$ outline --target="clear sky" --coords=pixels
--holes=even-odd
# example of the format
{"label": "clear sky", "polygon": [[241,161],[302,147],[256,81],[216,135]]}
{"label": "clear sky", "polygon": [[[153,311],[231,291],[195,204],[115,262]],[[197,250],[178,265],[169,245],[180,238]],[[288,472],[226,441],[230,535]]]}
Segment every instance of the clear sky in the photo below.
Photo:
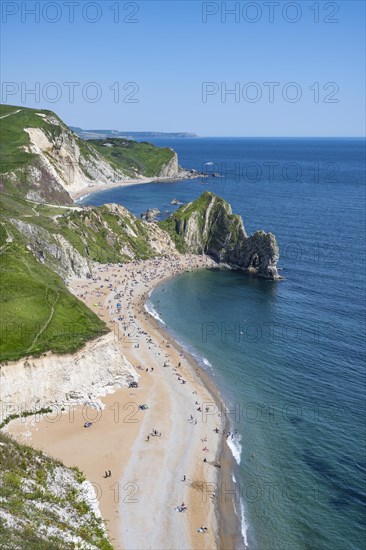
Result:
{"label": "clear sky", "polygon": [[92,128],[138,131],[191,131],[203,136],[361,136],[365,130],[365,4],[362,0],[280,2],[272,1],[215,2],[187,1],[143,1],[129,2],[110,0],[91,2],[84,0],[24,2],[2,0],[2,56],[1,60],[2,92],[1,102],[53,110],[69,125]]}

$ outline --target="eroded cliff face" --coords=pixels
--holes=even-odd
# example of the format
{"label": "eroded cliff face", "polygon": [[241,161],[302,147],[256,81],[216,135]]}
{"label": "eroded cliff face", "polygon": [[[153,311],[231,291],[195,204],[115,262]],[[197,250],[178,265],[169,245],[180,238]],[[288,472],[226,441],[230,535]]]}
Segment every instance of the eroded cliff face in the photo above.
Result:
{"label": "eroded cliff face", "polygon": [[0,485],[2,492],[0,503],[1,541],[3,549],[38,548],[52,548],[94,550],[100,549],[113,550],[107,538],[106,526],[101,517],[97,493],[92,483],[84,479],[82,473],[75,468],[67,468],[55,460],[30,446],[21,445],[2,431],[0,435]]}
{"label": "eroded cliff face", "polygon": [[121,205],[113,204],[107,204],[102,207],[72,208],[63,215],[57,215],[43,222],[45,226],[37,225],[37,217],[30,223],[26,218],[21,220],[13,218],[9,220],[26,239],[28,247],[40,262],[45,264],[56,272],[65,280],[75,275],[82,277],[93,277],[93,268],[101,263],[111,262],[115,263],[157,256],[161,254],[169,254],[173,255],[178,253],[168,233],[163,230],[155,223],[149,223],[137,218]]}
{"label": "eroded cliff face", "polygon": [[165,178],[170,178],[174,179],[178,177],[179,173],[178,157],[176,153],[174,151],[174,155],[170,161],[163,166],[158,176],[158,177]]}
{"label": "eroded cliff face", "polygon": [[258,274],[260,276],[270,279],[279,279],[280,277],[277,270],[277,265],[279,258],[279,248],[275,236],[271,233],[266,233],[263,231],[258,231],[244,241],[244,244],[241,257],[243,261],[242,267],[250,273]]}
{"label": "eroded cliff face", "polygon": [[279,250],[276,239],[273,234],[260,231],[251,236],[247,236],[241,217],[233,214],[230,206],[227,202],[210,192],[206,192],[199,199],[180,208],[169,218],[160,224],[163,228],[169,232],[180,251],[198,254],[206,253],[219,262],[240,269],[257,276],[269,279],[279,279],[276,265],[279,259]]}
{"label": "eroded cliff face", "polygon": [[57,408],[59,412],[64,405],[87,404],[97,406],[101,404],[98,398],[114,391],[121,387],[126,386],[133,381],[138,381],[139,375],[121,352],[120,344],[113,333],[108,334],[91,342],[74,354],[56,355],[49,353],[39,358],[22,359],[16,362],[9,363],[0,367],[0,423],[12,414],[18,414],[25,411],[37,411],[45,407]]}
{"label": "eroded cliff face", "polygon": [[108,161],[93,148],[84,142],[56,117],[49,114],[43,118],[48,124],[48,128],[24,128],[30,139],[30,143],[27,147],[28,151],[35,156],[35,161],[27,167],[28,177],[31,181],[32,187],[26,198],[41,202],[51,202],[48,193],[57,191],[61,196],[63,190],[72,195],[88,186],[99,184],[106,184],[130,179],[121,171],[114,169]]}
{"label": "eroded cliff face", "polygon": [[2,141],[2,153],[4,161],[0,168],[0,184],[5,192],[23,197],[36,202],[58,205],[71,205],[73,197],[93,186],[108,186],[112,184],[128,183],[133,179],[142,181],[146,178],[178,179],[184,171],[179,167],[177,154],[170,147],[161,148],[148,143],[110,137],[85,141],[70,129],[55,113],[45,110],[29,109],[24,107],[10,111],[7,106],[2,105],[2,111],[9,113],[1,117],[4,137]]}
{"label": "eroded cliff face", "polygon": [[89,258],[83,257],[69,241],[61,234],[53,234],[42,227],[25,222],[21,220],[11,219],[11,223],[27,238],[28,244],[28,248],[36,257],[40,262],[46,264],[60,275],[65,280],[75,275],[79,277],[91,277],[94,263]]}

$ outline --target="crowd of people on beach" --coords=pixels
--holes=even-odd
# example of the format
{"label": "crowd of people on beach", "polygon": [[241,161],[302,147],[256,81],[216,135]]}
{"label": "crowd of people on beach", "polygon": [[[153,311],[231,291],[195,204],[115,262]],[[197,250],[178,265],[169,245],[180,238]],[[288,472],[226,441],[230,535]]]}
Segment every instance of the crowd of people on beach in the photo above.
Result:
{"label": "crowd of people on beach", "polygon": [[[145,309],[148,292],[159,282],[188,270],[217,266],[214,261],[204,256],[163,256],[163,257],[146,261],[136,260],[119,267],[112,265],[100,266],[96,268],[92,281],[76,283],[74,287],[74,293],[83,300],[102,317],[108,316],[105,320],[121,342],[122,348],[147,349],[154,354],[161,368],[169,369],[180,385],[187,385],[186,356],[182,350],[175,350],[179,355],[179,360],[173,365],[170,349],[172,343],[166,333],[161,333],[160,343],[147,330],[140,320],[151,321],[151,317]],[[192,412],[187,420],[195,427],[209,411],[208,406],[204,407],[196,398],[197,392],[190,387],[186,390],[192,397]],[[215,455],[219,446],[214,443],[214,455],[212,460],[208,461],[205,455],[203,462],[214,466],[219,470],[221,466]],[[212,431],[217,435],[221,435],[233,439],[237,432],[228,432],[216,426]],[[150,365],[146,366],[136,365],[135,368],[149,376],[154,376],[154,367]],[[144,440],[148,443],[152,437],[162,437],[161,432],[154,427]],[[211,454],[210,448],[205,444],[201,447],[203,454]],[[184,502],[175,510],[183,512],[188,509]],[[207,527],[201,526],[197,531],[201,533],[207,533]],[[183,479],[185,486],[189,486],[188,478],[184,474]],[[201,439],[201,444],[207,442],[207,435]],[[106,471],[104,477],[110,477],[110,471]],[[224,422],[219,412],[220,422]],[[213,492],[212,498],[216,497]]]}

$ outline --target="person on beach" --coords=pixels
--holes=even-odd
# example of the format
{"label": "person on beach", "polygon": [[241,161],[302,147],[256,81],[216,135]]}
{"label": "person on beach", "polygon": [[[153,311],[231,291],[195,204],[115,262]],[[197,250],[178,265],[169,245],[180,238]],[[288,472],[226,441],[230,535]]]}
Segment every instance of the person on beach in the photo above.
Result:
{"label": "person on beach", "polygon": [[185,482],[186,480],[186,474],[185,476],[184,474],[183,479],[182,481]]}

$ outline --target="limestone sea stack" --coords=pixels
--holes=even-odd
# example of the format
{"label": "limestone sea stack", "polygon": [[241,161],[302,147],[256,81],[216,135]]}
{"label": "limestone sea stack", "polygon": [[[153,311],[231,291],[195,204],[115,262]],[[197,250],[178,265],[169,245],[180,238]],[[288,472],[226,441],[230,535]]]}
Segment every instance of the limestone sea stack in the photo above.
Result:
{"label": "limestone sea stack", "polygon": [[206,192],[195,201],[187,204],[180,208],[166,220],[160,223],[161,227],[169,233],[181,253],[207,254],[219,262],[263,278],[274,280],[280,279],[277,269],[277,263],[279,259],[279,248],[275,236],[271,233],[259,231],[250,236],[247,235],[241,217],[232,213],[231,206],[223,199],[210,192]]}

